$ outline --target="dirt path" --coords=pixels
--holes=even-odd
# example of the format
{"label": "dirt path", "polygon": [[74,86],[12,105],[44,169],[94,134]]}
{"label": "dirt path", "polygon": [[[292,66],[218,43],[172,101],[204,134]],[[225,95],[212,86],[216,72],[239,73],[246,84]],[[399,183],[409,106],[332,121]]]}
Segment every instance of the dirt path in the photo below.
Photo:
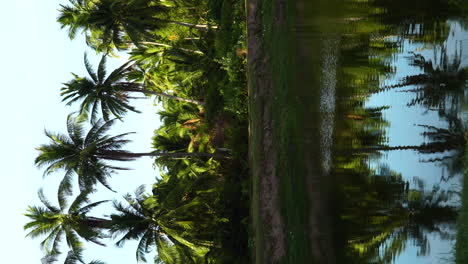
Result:
{"label": "dirt path", "polygon": [[248,51],[249,94],[250,115],[250,140],[249,149],[254,185],[253,207],[252,212],[254,224],[255,242],[254,263],[277,263],[285,254],[285,238],[284,226],[280,212],[279,190],[280,184],[276,168],[276,150],[273,144],[273,124],[271,103],[274,97],[273,78],[268,70],[268,58],[262,44],[263,28],[261,22],[261,0],[248,0],[247,5],[248,37],[247,36]]}
{"label": "dirt path", "polygon": [[[320,139],[330,131],[320,130],[320,124],[326,124],[317,113],[321,113],[320,108],[323,74],[323,52],[316,52],[324,45],[320,39],[312,39],[312,43],[299,41],[297,37],[301,32],[295,23],[303,23],[306,14],[296,14],[296,10],[303,10],[295,6],[306,3],[299,0],[293,3],[282,0],[247,0],[247,20],[248,68],[250,119],[249,151],[253,182],[252,205],[254,256],[255,264],[264,264],[335,263],[332,242],[331,216],[329,206],[329,174],[322,164],[326,147],[320,146]],[[307,36],[309,28],[305,26],[303,33]]]}

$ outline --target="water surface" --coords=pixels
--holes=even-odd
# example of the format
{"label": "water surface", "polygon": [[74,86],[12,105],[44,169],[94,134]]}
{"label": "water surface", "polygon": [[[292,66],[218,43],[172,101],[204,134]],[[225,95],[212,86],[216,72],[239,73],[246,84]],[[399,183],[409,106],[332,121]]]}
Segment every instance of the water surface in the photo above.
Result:
{"label": "water surface", "polygon": [[310,241],[319,263],[463,263],[460,244],[456,247],[458,229],[457,220],[461,207],[460,196],[463,192],[462,188],[465,148],[466,107],[468,71],[468,25],[462,11],[463,5],[456,1],[317,1],[302,2],[297,21],[299,86],[302,91],[298,103],[304,105],[304,145],[307,150],[309,197]]}

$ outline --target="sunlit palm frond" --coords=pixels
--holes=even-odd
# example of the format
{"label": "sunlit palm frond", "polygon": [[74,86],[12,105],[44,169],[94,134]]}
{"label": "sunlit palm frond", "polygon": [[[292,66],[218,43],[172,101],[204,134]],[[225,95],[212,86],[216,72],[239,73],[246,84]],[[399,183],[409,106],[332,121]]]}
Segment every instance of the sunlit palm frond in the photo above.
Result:
{"label": "sunlit palm frond", "polygon": [[74,78],[68,82],[61,88],[62,101],[65,101],[69,105],[78,101],[81,101],[79,114],[84,117],[90,116],[92,123],[99,118],[97,116],[99,108],[105,120],[109,120],[110,114],[118,118],[122,117],[127,111],[140,112],[128,103],[129,102],[122,85],[121,82],[125,77],[127,72],[132,62],[130,61],[124,64],[115,70],[106,78],[106,55],[104,55],[99,63],[97,73],[93,69],[85,53],[84,59],[85,67],[91,79],[85,77],[83,78],[72,73]]}
{"label": "sunlit palm frond", "polygon": [[[104,223],[108,220],[86,216],[91,209],[106,201],[97,202],[82,206],[88,200],[87,196],[89,192],[82,193],[75,198],[69,209],[62,207],[59,209],[51,204],[49,200],[44,195],[42,191],[38,191],[41,202],[46,206],[29,206],[25,214],[31,221],[24,225],[24,229],[29,231],[26,236],[33,238],[40,237],[45,237],[40,245],[44,252],[49,256],[55,256],[60,254],[59,247],[64,236],[68,246],[76,256],[80,256],[83,249],[83,244],[80,240],[79,237],[97,244],[104,245],[99,241],[102,237],[100,230],[103,226],[96,223]],[[44,261],[53,261],[53,259],[46,259]],[[62,201],[63,205],[67,204],[66,201]]]}
{"label": "sunlit palm frond", "polygon": [[103,56],[100,61],[98,66],[97,75],[97,79],[98,79],[97,83],[102,84],[104,83],[106,76],[106,60],[107,62],[106,56]]}
{"label": "sunlit palm frond", "polygon": [[[67,119],[67,127],[68,135],[59,134],[46,131],[46,135],[50,140],[50,144],[43,144],[38,147],[39,154],[35,161],[38,167],[47,166],[44,172],[44,176],[50,174],[58,170],[65,170],[65,175],[59,186],[59,195],[63,196],[70,195],[72,191],[72,176],[77,174],[79,186],[81,191],[92,190],[94,185],[99,182],[111,190],[112,189],[106,180],[117,170],[125,168],[108,164],[104,160],[117,161],[130,161],[136,159],[138,156],[121,149],[127,143],[131,141],[124,137],[132,133],[125,133],[113,136],[110,136],[106,134],[115,122],[115,119],[104,122],[102,119],[92,123],[91,129],[85,134],[82,120],[70,115]],[[59,203],[62,207],[64,201],[59,197]]]}

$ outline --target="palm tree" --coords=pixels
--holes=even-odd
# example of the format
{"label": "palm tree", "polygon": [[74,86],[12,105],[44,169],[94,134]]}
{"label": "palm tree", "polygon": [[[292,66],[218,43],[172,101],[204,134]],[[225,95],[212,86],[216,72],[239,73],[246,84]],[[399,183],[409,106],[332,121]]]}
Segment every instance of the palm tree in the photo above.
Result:
{"label": "palm tree", "polygon": [[24,229],[29,231],[27,237],[35,238],[41,236],[47,236],[41,243],[42,249],[50,256],[54,256],[60,254],[59,245],[64,235],[68,246],[76,258],[81,260],[81,255],[83,248],[82,242],[80,241],[79,237],[97,244],[105,246],[99,240],[104,237],[100,230],[107,227],[109,220],[93,217],[87,215],[92,209],[107,201],[101,201],[84,205],[89,202],[87,197],[90,192],[85,191],[79,194],[73,202],[69,206],[63,193],[58,192],[59,207],[52,205],[46,198],[41,189],[38,194],[40,199],[44,206],[29,206],[25,215],[32,220],[24,225]]}
{"label": "palm tree", "polygon": [[203,261],[203,259],[201,258],[194,262],[193,258],[191,256],[187,256],[183,249],[175,244],[174,244],[169,240],[160,239],[158,243],[158,253],[157,257],[154,262],[156,264],[177,264],[200,263],[208,263]]}
{"label": "palm tree", "polygon": [[124,64],[110,73],[106,79],[106,70],[105,68],[106,58],[105,54],[101,60],[98,67],[97,72],[94,71],[85,54],[84,59],[85,66],[88,73],[91,78],[84,77],[80,77],[73,73],[74,79],[64,84],[66,86],[61,89],[62,101],[67,101],[67,106],[79,100],[83,100],[80,107],[80,114],[86,115],[91,111],[91,120],[95,120],[99,105],[103,116],[104,120],[109,120],[109,113],[119,118],[128,110],[135,112],[140,112],[128,103],[130,98],[128,95],[129,92],[137,92],[144,93],[195,104],[202,105],[203,103],[199,101],[159,92],[147,89],[143,84],[125,81],[127,73],[131,70],[133,66],[131,61]]}
{"label": "palm tree", "polygon": [[[176,259],[184,259],[188,263],[199,263],[195,260],[201,260],[212,244],[210,241],[197,237],[197,233],[192,233],[196,228],[197,224],[203,225],[203,220],[199,221],[200,217],[196,218],[189,210],[198,211],[199,207],[204,207],[202,203],[196,198],[184,201],[180,197],[187,194],[181,188],[184,184],[170,185],[174,188],[169,188],[165,185],[157,185],[154,187],[164,192],[162,200],[157,196],[151,196],[144,194],[144,185],[137,189],[134,197],[128,194],[124,196],[128,206],[114,200],[114,208],[118,211],[110,216],[112,222],[109,232],[115,238],[122,235],[120,239],[116,242],[116,246],[122,246],[128,240],[139,240],[136,253],[137,260],[146,262],[145,254],[149,252],[156,245],[159,258],[175,260]],[[175,208],[171,208],[165,201],[174,197],[176,194],[179,205]]]}
{"label": "palm tree", "polygon": [[[64,264],[76,264],[81,263],[86,264],[79,255],[72,251],[69,251],[64,261]],[[57,256],[58,255],[48,254],[41,259],[41,263],[44,264],[53,264],[57,262],[58,261]],[[89,264],[104,264],[106,263],[98,260],[91,260],[93,261],[86,263]]]}
{"label": "palm tree", "polygon": [[134,0],[136,1],[120,0],[102,0],[98,1],[82,0],[70,0],[71,5],[61,5],[59,10],[60,14],[57,21],[61,24],[62,28],[69,27],[69,37],[73,40],[77,31],[81,30],[86,32],[87,36],[93,39],[101,39],[101,42],[109,47],[113,45],[117,47],[124,42],[123,39],[124,33],[137,45],[139,41],[153,38],[151,32],[168,24],[175,24],[201,30],[207,30],[209,25],[200,25],[183,22],[169,20],[161,18],[168,11],[168,7],[163,5],[158,1]]}
{"label": "palm tree", "polygon": [[419,145],[392,146],[378,145],[361,147],[351,150],[354,152],[368,152],[381,151],[404,150],[411,150],[426,154],[442,153],[446,151],[456,151],[456,153],[452,153],[441,157],[431,159],[427,161],[443,161],[449,159],[453,159],[459,164],[452,164],[459,167],[459,170],[463,162],[460,158],[464,156],[466,143],[465,132],[463,128],[462,120],[452,113],[453,114],[441,114],[447,120],[448,128],[443,128],[427,125],[417,125],[426,129],[426,131],[420,134],[430,141]]}
{"label": "palm tree", "polygon": [[58,169],[62,169],[66,172],[59,188],[59,192],[71,193],[71,179],[72,175],[77,174],[80,188],[82,190],[90,190],[98,181],[112,191],[107,181],[107,177],[110,177],[114,170],[124,170],[128,168],[114,166],[106,163],[105,161],[131,161],[144,156],[162,156],[175,158],[192,157],[211,157],[224,158],[225,156],[217,153],[183,152],[167,152],[157,151],[146,153],[134,153],[120,149],[131,140],[124,139],[125,136],[132,133],[125,133],[114,136],[110,136],[106,134],[114,123],[115,119],[104,122],[101,120],[92,123],[92,127],[85,136],[81,121],[69,115],[67,119],[67,126],[68,136],[62,134],[45,131],[46,136],[52,141],[48,144],[41,145],[36,149],[40,152],[35,160],[35,164],[39,167],[47,166],[43,175],[47,175]]}
{"label": "palm tree", "polygon": [[411,52],[412,56],[409,57],[411,65],[419,68],[423,72],[418,74],[406,76],[397,84],[386,86],[370,92],[375,93],[392,89],[406,87],[417,86],[414,88],[409,88],[400,92],[411,92],[415,93],[415,97],[407,104],[410,106],[421,105],[429,109],[438,110],[441,115],[448,114],[452,112],[459,112],[463,103],[464,93],[468,76],[467,69],[462,67],[462,48],[460,42],[455,49],[455,53],[453,57],[449,56],[447,46],[442,46],[434,50],[434,60],[428,60],[422,55]]}
{"label": "palm tree", "polygon": [[[79,262],[84,263],[82,254],[84,249],[79,237],[103,246],[99,239],[110,237],[101,231],[108,231],[114,238],[123,234],[115,244],[122,247],[127,240],[139,240],[136,255],[138,261],[146,261],[145,254],[149,252],[152,247],[156,246],[160,259],[169,260],[175,263],[198,263],[207,252],[211,242],[196,238],[190,235],[190,230],[194,228],[194,223],[197,219],[188,220],[186,216],[193,217],[188,209],[197,209],[194,207],[205,207],[198,202],[191,203],[194,199],[187,201],[178,201],[182,205],[174,210],[166,208],[164,203],[157,203],[157,198],[143,194],[144,189],[140,186],[135,193],[135,198],[128,194],[124,196],[128,206],[114,200],[113,206],[118,212],[111,214],[110,219],[99,218],[87,215],[91,210],[105,201],[101,201],[84,205],[89,202],[87,197],[91,191],[81,192],[69,206],[63,194],[59,192],[59,207],[53,206],[45,197],[41,189],[39,193],[39,197],[44,206],[29,206],[25,215],[32,220],[23,227],[30,232],[26,235],[33,238],[40,236],[47,237],[40,243],[46,255],[41,261],[48,264],[56,262],[60,254],[59,245],[65,235],[69,250],[65,263],[70,264]],[[178,188],[163,188],[168,199],[176,192],[180,195],[186,195]],[[101,262],[94,261],[90,263],[96,264]],[[186,262],[175,262],[182,259]]]}
{"label": "palm tree", "polygon": [[353,183],[353,187],[347,186],[345,213],[342,217],[345,226],[348,226],[348,246],[352,255],[360,260],[353,263],[394,263],[394,259],[404,250],[407,241],[411,239],[419,249],[418,254],[424,255],[428,253],[429,243],[426,233],[437,232],[443,238],[448,238],[448,234],[440,225],[454,223],[457,215],[458,208],[449,204],[455,192],[448,190],[443,190],[435,184],[431,191],[425,191],[423,181],[415,178],[418,188],[410,188],[409,182],[404,181],[401,175],[394,172],[389,167],[383,166],[377,175],[361,174],[367,178],[359,184]]}

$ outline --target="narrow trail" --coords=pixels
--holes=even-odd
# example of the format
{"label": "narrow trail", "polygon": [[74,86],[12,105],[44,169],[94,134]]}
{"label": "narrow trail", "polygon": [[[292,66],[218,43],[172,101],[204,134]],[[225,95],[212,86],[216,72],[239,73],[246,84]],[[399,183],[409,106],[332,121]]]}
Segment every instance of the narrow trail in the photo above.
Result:
{"label": "narrow trail", "polygon": [[[337,52],[340,40],[338,36],[331,34],[323,39],[315,39],[312,48],[307,41],[302,43],[294,39],[295,34],[301,34],[300,28],[291,25],[295,13],[291,13],[292,4],[282,0],[261,1],[257,0],[249,0],[247,4],[247,26],[249,97],[250,115],[250,159],[253,179],[252,212],[254,240],[254,258],[256,264],[295,263],[334,263],[329,196],[332,140],[335,114]],[[319,47],[321,51],[315,52],[314,47]],[[305,4],[298,0],[297,5]],[[295,10],[303,10],[299,6]]]}

